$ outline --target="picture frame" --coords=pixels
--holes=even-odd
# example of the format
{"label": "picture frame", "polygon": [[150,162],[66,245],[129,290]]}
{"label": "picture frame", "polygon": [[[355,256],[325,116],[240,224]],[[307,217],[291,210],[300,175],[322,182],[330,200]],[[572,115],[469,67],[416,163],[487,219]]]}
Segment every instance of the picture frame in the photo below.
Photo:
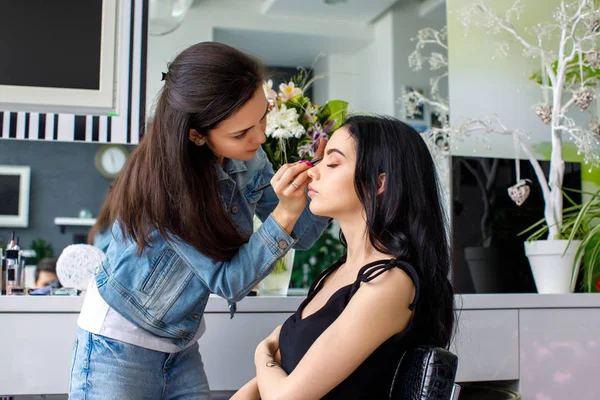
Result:
{"label": "picture frame", "polygon": [[29,218],[30,186],[31,168],[27,166],[0,165],[0,227],[28,228]]}

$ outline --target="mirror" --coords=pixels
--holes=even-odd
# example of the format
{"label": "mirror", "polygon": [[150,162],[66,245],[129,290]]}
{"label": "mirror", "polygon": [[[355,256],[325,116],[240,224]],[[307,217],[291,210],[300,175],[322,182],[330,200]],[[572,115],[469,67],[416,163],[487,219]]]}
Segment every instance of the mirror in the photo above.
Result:
{"label": "mirror", "polygon": [[[407,86],[428,93],[430,77],[435,75],[427,68],[414,72],[407,61],[415,46],[413,39],[423,27],[442,29],[446,23],[445,1],[441,0],[409,1],[385,0],[338,1],[326,0],[219,0],[172,1],[156,0],[149,3],[171,6],[178,5],[181,12],[159,13],[167,9],[150,9],[146,78],[147,107],[149,117],[156,94],[162,85],[161,74],[175,55],[188,46],[201,41],[219,41],[244,50],[260,58],[273,71],[274,89],[294,75],[300,66],[312,70],[312,76],[319,76],[308,94],[314,103],[321,104],[337,98],[348,102],[350,111],[374,112],[403,117],[403,108],[399,102]],[[22,228],[0,227],[0,245],[8,241],[14,229],[25,249],[35,240],[42,239],[54,248],[54,255],[58,255],[65,246],[83,240],[89,227],[66,225],[63,232],[54,219],[64,217],[75,218],[83,208],[96,215],[111,181],[101,175],[95,165],[95,157],[102,147],[106,134],[125,135],[126,129],[107,129],[107,117],[82,116],[58,125],[58,115],[0,113],[0,138],[9,140],[0,140],[0,165],[31,166],[31,175],[29,225]],[[308,286],[315,272],[306,266],[326,266],[329,260],[315,262],[312,254],[298,252],[292,286]],[[178,17],[176,29],[164,29],[156,21],[166,14]],[[408,122],[419,128],[434,123],[427,109],[421,117]],[[85,138],[73,138],[73,131],[85,132]],[[447,95],[447,85],[443,84],[439,91]]]}
{"label": "mirror", "polygon": [[[409,55],[415,50],[416,42],[412,40],[424,27],[442,31],[446,24],[446,6],[444,0],[364,0],[354,1],[312,0],[196,0],[188,12],[180,27],[167,35],[148,37],[147,94],[147,109],[151,110],[157,94],[162,85],[162,73],[167,71],[167,63],[188,46],[203,41],[218,41],[248,52],[261,59],[273,73],[273,89],[278,91],[279,83],[286,83],[299,66],[311,71],[313,77],[322,77],[315,81],[308,95],[314,103],[320,104],[337,99],[347,101],[349,111],[382,113],[404,119],[421,132],[437,122],[429,107],[425,106],[420,114],[406,120],[402,102],[403,93],[410,87],[428,96],[430,92],[430,79],[440,71],[432,71],[427,66],[416,72],[409,64]],[[291,287],[307,287],[323,268],[335,261],[341,250],[337,245],[337,233],[324,236],[309,252],[296,251]],[[440,82],[440,95],[448,97],[447,79]],[[320,254],[319,250],[324,244],[331,250],[327,255]]]}

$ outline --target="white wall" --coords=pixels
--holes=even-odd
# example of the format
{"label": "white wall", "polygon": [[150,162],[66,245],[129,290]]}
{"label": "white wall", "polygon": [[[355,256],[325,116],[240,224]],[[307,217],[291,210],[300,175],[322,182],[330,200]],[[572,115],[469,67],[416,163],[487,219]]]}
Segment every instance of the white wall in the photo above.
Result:
{"label": "white wall", "polygon": [[356,67],[358,75],[357,84],[357,90],[359,94],[356,107],[357,111],[394,115],[395,103],[394,93],[393,30],[393,12],[388,12],[373,24],[374,30],[374,39],[372,43],[358,54],[356,58]]}

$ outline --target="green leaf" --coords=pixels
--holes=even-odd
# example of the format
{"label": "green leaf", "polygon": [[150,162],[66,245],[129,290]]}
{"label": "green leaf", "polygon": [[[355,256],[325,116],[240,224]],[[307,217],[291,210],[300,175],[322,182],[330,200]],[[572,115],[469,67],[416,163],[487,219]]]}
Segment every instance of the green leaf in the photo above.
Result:
{"label": "green leaf", "polygon": [[[570,81],[574,80],[575,83],[581,83],[581,73],[579,63],[579,55],[577,54],[574,59],[566,66],[565,77],[566,81]],[[583,70],[583,77],[584,81],[590,79],[588,78],[600,79],[600,70],[584,64],[582,68]],[[542,86],[542,80],[541,71],[537,71],[528,78]],[[556,75],[558,68],[558,60],[555,60],[552,64],[553,71]],[[549,78],[548,78],[547,86],[553,86]],[[588,81],[587,86],[593,86],[597,83],[589,83]]]}
{"label": "green leaf", "polygon": [[331,100],[321,107],[318,114],[319,119],[323,121],[320,125],[324,126],[334,120],[336,121],[331,131],[332,132],[340,127],[346,118],[347,114],[348,103],[344,101],[340,100]]}

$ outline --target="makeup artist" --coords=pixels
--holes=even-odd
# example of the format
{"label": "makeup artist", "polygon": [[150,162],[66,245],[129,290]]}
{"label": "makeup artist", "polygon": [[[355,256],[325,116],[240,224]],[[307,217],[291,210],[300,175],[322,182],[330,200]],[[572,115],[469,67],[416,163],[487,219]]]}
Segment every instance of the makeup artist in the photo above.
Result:
{"label": "makeup artist", "polygon": [[[262,85],[265,78],[264,67],[258,60],[223,44],[208,42],[191,46],[176,57],[164,75],[165,84],[159,95],[151,127],[127,161],[103,206],[112,227],[105,261],[99,266],[89,287],[79,319],[72,367],[69,399],[209,399],[210,393],[197,342],[205,330],[203,314],[210,292],[229,300],[231,314],[235,313],[235,302],[240,300],[273,269],[275,264],[290,248],[307,249],[316,241],[328,224],[329,218],[313,216],[307,206],[308,162],[285,165],[275,174],[261,146],[265,139],[267,103]],[[253,218],[255,214],[264,222],[253,234]],[[322,157],[325,143],[321,143],[316,157]],[[272,186],[256,190],[270,182]]]}

